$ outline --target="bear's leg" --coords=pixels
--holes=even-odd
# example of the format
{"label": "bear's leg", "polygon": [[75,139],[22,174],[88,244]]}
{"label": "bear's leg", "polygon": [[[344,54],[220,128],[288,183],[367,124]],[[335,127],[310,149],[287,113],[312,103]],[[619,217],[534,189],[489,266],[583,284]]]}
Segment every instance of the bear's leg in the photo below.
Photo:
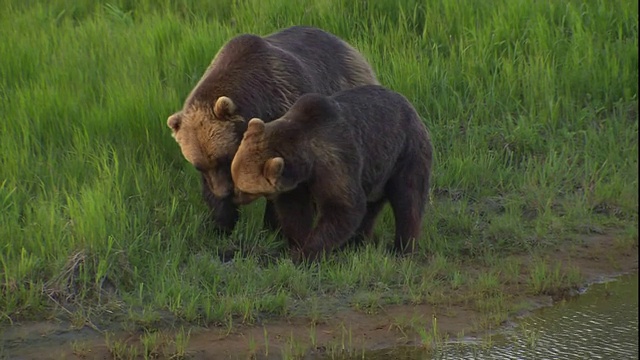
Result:
{"label": "bear's leg", "polygon": [[279,226],[278,218],[275,206],[272,201],[268,200],[266,202],[263,219],[263,224],[264,228],[269,230],[274,231],[278,230]]}
{"label": "bear's leg", "polygon": [[377,217],[383,208],[386,203],[386,199],[367,204],[367,210],[365,215],[354,237],[353,238],[352,243],[357,246],[361,245],[365,239],[370,239],[373,235],[373,231]]}
{"label": "bear's leg", "polygon": [[274,211],[276,212],[282,235],[288,240],[290,247],[299,247],[302,242],[308,237],[312,229],[314,217],[314,208],[310,193],[306,187],[301,186],[293,190],[279,195],[274,203]]}
{"label": "bear's leg", "polygon": [[347,202],[352,206],[345,206],[343,201],[337,202],[329,200],[321,204],[319,211],[320,215],[318,222],[308,238],[299,250],[301,254],[295,254],[295,256],[301,256],[310,260],[315,260],[324,252],[329,252],[338,247],[346,243],[355,234],[367,211],[366,202],[364,195],[362,195]]}
{"label": "bear's leg", "polygon": [[401,253],[410,253],[414,251],[416,246],[415,242],[420,237],[422,220],[428,198],[429,178],[428,172],[425,173],[424,166],[412,166],[407,164],[402,171],[397,172],[388,182],[385,191],[393,211],[396,229],[394,246],[394,250]]}
{"label": "bear's leg", "polygon": [[202,180],[202,195],[210,210],[210,217],[215,227],[224,234],[227,235],[232,232],[239,218],[239,210],[237,205],[233,201],[233,197],[229,196],[224,198],[218,198],[212,193],[207,184],[206,180],[203,175]]}

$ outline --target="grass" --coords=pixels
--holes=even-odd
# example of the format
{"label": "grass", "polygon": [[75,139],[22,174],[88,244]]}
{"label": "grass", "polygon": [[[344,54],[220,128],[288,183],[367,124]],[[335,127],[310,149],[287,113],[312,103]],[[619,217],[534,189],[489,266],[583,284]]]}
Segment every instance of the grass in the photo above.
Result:
{"label": "grass", "polygon": [[[256,324],[266,317],[311,316],[314,322],[343,305],[371,313],[388,304],[468,302],[498,322],[509,307],[502,287],[523,278],[532,293],[542,293],[577,283],[575,274],[537,260],[529,264],[495,260],[548,251],[587,232],[623,230],[618,246],[637,249],[638,193],[638,4],[634,1],[497,1],[489,2],[386,0],[370,2],[331,0],[303,2],[283,0],[207,1],[64,1],[28,2],[0,0],[0,111],[4,116],[0,131],[0,322],[75,314],[75,323],[94,323],[98,327],[118,315],[146,329],[169,317],[191,324],[233,327],[238,323]],[[165,124],[167,116],[177,110],[221,45],[237,33],[266,34],[293,24],[315,25],[337,34],[361,50],[372,64],[383,84],[408,96],[430,129],[436,151],[431,202],[416,257],[399,259],[384,251],[393,234],[393,216],[387,208],[376,227],[380,243],[336,254],[314,266],[296,267],[287,257],[282,239],[261,230],[261,203],[243,209],[243,218],[232,236],[223,239],[205,225],[205,206],[200,198],[198,175],[181,155]],[[115,357],[128,357],[128,348],[119,341],[110,342]],[[232,262],[222,262],[219,255],[233,251],[238,255]],[[152,338],[147,337],[147,357],[153,350]]]}

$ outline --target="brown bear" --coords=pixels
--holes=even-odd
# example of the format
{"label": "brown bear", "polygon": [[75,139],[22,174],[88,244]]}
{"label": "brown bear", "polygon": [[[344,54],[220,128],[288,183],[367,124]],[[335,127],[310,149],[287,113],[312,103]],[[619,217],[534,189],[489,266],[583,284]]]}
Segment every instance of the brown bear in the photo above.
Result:
{"label": "brown bear", "polygon": [[[232,39],[221,48],[198,83],[186,99],[182,109],[168,118],[167,123],[185,158],[201,173],[203,197],[211,210],[214,223],[218,229],[228,232],[233,229],[238,219],[238,205],[233,200],[233,185],[230,173],[230,165],[250,118],[257,117],[267,122],[282,116],[291,105],[303,94],[313,92],[329,95],[341,90],[367,84],[379,84],[371,66],[357,50],[336,36],[317,28],[302,26],[294,26],[263,37],[250,34],[241,35]],[[265,225],[273,230],[277,227],[272,205],[267,201],[264,219]]]}
{"label": "brown bear", "polygon": [[[319,94],[304,94],[281,118],[266,124],[261,119],[251,119],[231,166],[231,170],[238,201],[245,204],[263,196],[273,201],[283,234],[289,241],[295,256],[314,259],[323,252],[342,246],[353,237],[371,237],[377,215],[388,200],[392,208],[396,224],[394,249],[403,253],[414,251],[416,238],[420,235],[422,218],[427,204],[433,151],[429,132],[414,108],[403,95],[380,86],[368,85],[336,93],[330,97]],[[312,226],[316,211],[318,215],[316,227]]]}

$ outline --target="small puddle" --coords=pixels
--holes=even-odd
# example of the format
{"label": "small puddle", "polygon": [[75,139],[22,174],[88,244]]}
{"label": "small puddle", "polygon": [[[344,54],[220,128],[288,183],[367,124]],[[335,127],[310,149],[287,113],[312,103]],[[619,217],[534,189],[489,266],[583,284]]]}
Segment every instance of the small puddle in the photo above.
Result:
{"label": "small puddle", "polygon": [[[638,301],[638,273],[622,276],[612,281],[594,284],[583,294],[571,300],[559,303],[551,307],[537,310],[515,323],[510,329],[489,339],[448,342],[436,351],[428,354],[414,348],[400,348],[364,353],[366,359],[546,359],[638,359],[639,354]],[[361,353],[357,358],[363,358]]]}

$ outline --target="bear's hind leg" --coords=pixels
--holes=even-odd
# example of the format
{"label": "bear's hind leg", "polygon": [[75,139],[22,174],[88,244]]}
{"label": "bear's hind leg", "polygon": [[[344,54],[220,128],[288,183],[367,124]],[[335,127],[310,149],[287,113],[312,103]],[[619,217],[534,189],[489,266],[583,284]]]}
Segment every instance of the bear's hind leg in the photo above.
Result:
{"label": "bear's hind leg", "polygon": [[387,184],[385,191],[391,205],[394,214],[396,231],[395,235],[394,250],[400,253],[410,253],[416,250],[416,242],[420,235],[421,231],[422,220],[428,199],[429,177],[428,171],[425,175],[424,166],[415,166],[411,167],[405,167],[406,171],[400,171],[391,178]]}

